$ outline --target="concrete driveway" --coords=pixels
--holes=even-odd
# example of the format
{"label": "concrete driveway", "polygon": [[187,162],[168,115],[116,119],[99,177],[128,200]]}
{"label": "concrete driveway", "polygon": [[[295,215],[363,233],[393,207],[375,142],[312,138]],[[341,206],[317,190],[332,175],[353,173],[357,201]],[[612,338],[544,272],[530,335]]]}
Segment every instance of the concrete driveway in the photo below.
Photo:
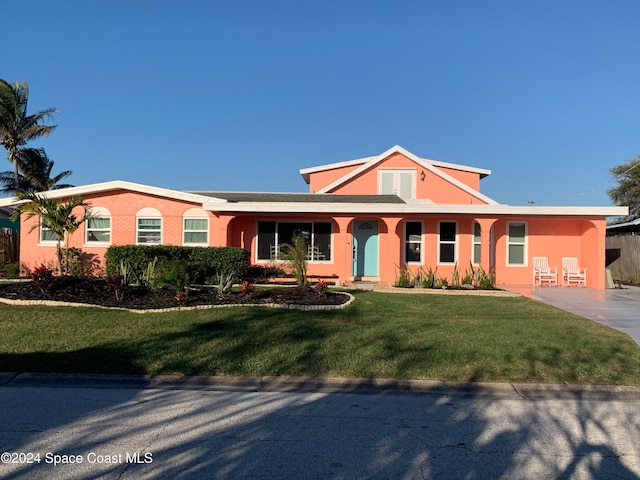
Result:
{"label": "concrete driveway", "polygon": [[526,296],[530,298],[562,309],[618,330],[628,334],[640,345],[640,287],[627,287],[615,289],[603,290],[579,287],[554,287],[512,286],[506,289]]}

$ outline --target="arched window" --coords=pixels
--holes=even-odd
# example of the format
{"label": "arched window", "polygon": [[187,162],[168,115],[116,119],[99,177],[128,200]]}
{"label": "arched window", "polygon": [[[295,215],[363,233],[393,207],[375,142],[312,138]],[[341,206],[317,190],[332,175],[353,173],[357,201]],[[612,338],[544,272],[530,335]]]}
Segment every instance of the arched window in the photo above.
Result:
{"label": "arched window", "polygon": [[109,210],[104,207],[97,206],[90,209],[89,214],[96,216],[87,220],[85,224],[85,244],[88,246],[107,246],[111,244],[111,214]]}
{"label": "arched window", "polygon": [[183,217],[183,245],[209,246],[209,217],[206,211],[200,208],[191,208],[184,212]]}
{"label": "arched window", "polygon": [[136,244],[149,245],[162,244],[162,216],[158,209],[147,207],[139,210],[136,215]]}

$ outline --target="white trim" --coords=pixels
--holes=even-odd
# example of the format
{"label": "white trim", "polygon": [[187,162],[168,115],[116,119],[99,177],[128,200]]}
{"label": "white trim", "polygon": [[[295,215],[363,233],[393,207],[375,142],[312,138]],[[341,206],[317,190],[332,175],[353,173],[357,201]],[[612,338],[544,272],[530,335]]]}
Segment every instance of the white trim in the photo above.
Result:
{"label": "white trim", "polygon": [[[161,212],[157,209],[153,207],[144,207],[139,210],[136,214],[136,228],[135,245],[163,245],[163,218]],[[145,219],[160,219],[160,225],[159,229],[160,233],[160,241],[157,243],[145,243],[139,241],[139,235],[140,231],[139,226],[139,221]],[[153,228],[152,232],[156,232],[158,230]]]}
{"label": "white trim", "polygon": [[[377,157],[378,155],[351,160],[300,169],[299,173],[308,185],[310,182],[310,174],[334,169],[363,164]],[[491,170],[446,162],[418,157],[421,160],[434,166],[475,173],[479,174],[481,179],[491,174]],[[403,148],[397,145],[392,148]]]}
{"label": "white trim", "polygon": [[266,202],[260,203],[238,202],[232,202],[222,205],[215,203],[204,203],[203,208],[210,211],[224,213],[285,213],[370,214],[455,214],[490,215],[547,216],[616,216],[628,214],[628,207],[561,207],[521,206],[472,204],[436,204],[425,200],[402,203],[342,203],[320,202],[307,203],[303,202]]}
{"label": "white trim", "polygon": [[[406,265],[424,265],[424,238],[425,232],[424,221],[418,220],[405,219],[403,223],[404,223],[402,243],[402,253],[403,263]],[[418,243],[416,242],[409,242],[407,239],[407,227],[406,229],[408,223],[420,223],[420,257],[419,261],[408,261],[407,256],[407,250],[406,248],[408,243]]]}
{"label": "white trim", "polygon": [[298,170],[298,171],[308,185],[310,182],[310,174],[334,169],[342,168],[365,163],[376,156],[370,156],[372,157],[367,157],[351,160],[333,163],[314,167],[310,167]]}
{"label": "white trim", "polygon": [[[508,221],[506,224],[506,230],[505,234],[506,238],[506,248],[505,265],[508,267],[528,267],[528,253],[529,233],[528,222],[524,221]],[[510,240],[509,229],[511,224],[523,224],[525,229],[524,234],[524,243],[511,243]],[[509,247],[512,245],[524,245],[523,254],[523,264],[509,262]]]}
{"label": "white trim", "polygon": [[[209,246],[210,238],[210,218],[208,213],[203,208],[191,208],[182,213],[182,246]],[[206,242],[186,242],[185,237],[186,233],[202,233],[204,230],[186,230],[186,220],[206,220],[207,224],[205,232],[206,234]]]}
{"label": "white trim", "polygon": [[[377,169],[377,193],[380,195],[385,194],[381,191],[382,187],[382,175],[385,173],[393,173],[393,180],[394,192],[388,194],[396,195],[406,201],[416,199],[417,193],[417,168],[413,167],[401,167],[399,168],[381,168]],[[405,172],[408,172],[412,174],[411,181],[411,190],[409,198],[404,198],[399,194],[400,186],[400,173]]]}
{"label": "white trim", "polygon": [[96,230],[104,232],[107,229],[89,229],[89,224],[90,220],[84,221],[84,247],[109,247],[112,243],[113,225],[112,216],[109,210],[105,207],[99,206],[88,208],[88,212],[100,219],[109,219],[109,225],[108,231],[109,235],[109,242],[95,241],[89,241],[88,236],[90,231]]}
{"label": "white trim", "polygon": [[311,230],[312,246],[314,242],[316,233],[314,224],[319,223],[328,223],[330,226],[329,249],[330,260],[316,260],[308,259],[307,264],[334,264],[335,253],[334,246],[334,219],[323,220],[293,219],[283,218],[285,219],[257,219],[255,223],[255,258],[254,260],[256,264],[267,264],[272,263],[279,264],[286,263],[286,260],[276,259],[258,259],[259,251],[259,235],[258,224],[262,222],[271,222],[275,223],[275,237],[274,241],[276,246],[280,244],[279,237],[280,233],[279,225],[286,223],[308,223],[312,225]]}
{"label": "white trim", "polygon": [[393,154],[399,153],[426,169],[445,180],[480,200],[490,204],[498,205],[497,202],[442,171],[424,159],[422,159],[398,145],[397,145],[371,159],[354,170],[336,180],[330,184],[319,190],[315,193],[328,193],[381,162]]}
{"label": "white trim", "polygon": [[[481,265],[482,251],[482,227],[480,223],[476,220],[472,220],[471,237],[471,262],[473,266]],[[476,244],[480,246],[480,261],[474,263],[475,257],[475,248]],[[477,224],[480,229],[480,241],[478,242],[475,241],[475,227]]]}
{"label": "white trim", "polygon": [[[41,222],[39,222],[38,227],[38,241],[37,246],[46,246],[44,247],[57,246],[58,244],[58,240],[42,240],[42,232],[43,226]],[[60,245],[63,246],[64,242],[64,240],[60,240]],[[46,228],[48,229],[46,230],[52,230],[50,229]]]}
{"label": "white trim", "polygon": [[[437,226],[437,265],[457,265],[459,258],[459,226],[458,221],[454,220],[439,220]],[[441,223],[451,223],[455,224],[455,239],[453,242],[449,241],[441,242],[440,236],[441,234]],[[453,244],[454,246],[454,262],[442,262],[440,256],[441,250],[440,248],[442,244],[448,245]]]}
{"label": "white trim", "polygon": [[[90,195],[113,190],[126,190],[180,200],[200,204],[205,202],[210,203],[226,203],[226,200],[180,191],[119,180],[117,180],[85,185],[41,192],[38,194],[48,198],[61,198]],[[0,207],[25,203],[29,202],[25,200],[20,202],[16,197],[12,197],[4,199],[0,199]]]}

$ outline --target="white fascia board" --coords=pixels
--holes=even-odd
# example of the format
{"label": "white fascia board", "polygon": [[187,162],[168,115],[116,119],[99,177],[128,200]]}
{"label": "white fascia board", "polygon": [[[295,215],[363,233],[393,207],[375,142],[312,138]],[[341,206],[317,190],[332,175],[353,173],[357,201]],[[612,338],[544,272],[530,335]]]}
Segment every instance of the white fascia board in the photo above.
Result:
{"label": "white fascia board", "polygon": [[414,161],[428,170],[464,191],[468,193],[472,196],[489,204],[494,205],[500,204],[496,201],[458,180],[434,166],[417,157],[414,159]]}
{"label": "white fascia board", "polygon": [[474,167],[435,160],[422,158],[420,159],[437,167],[441,167],[446,168],[479,174],[483,178],[492,174],[491,170]]}
{"label": "white fascia board", "polygon": [[[442,171],[432,164],[433,161],[423,159],[410,152],[399,145],[396,145],[376,157],[371,157],[368,161],[356,169],[333,182],[316,193],[328,193],[335,188],[345,183],[365,171],[373,167],[386,158],[395,153],[399,153],[403,155],[421,166],[473,196],[489,204],[497,204],[499,203]],[[453,168],[455,164],[445,164],[449,168]],[[456,169],[463,169],[461,165]],[[439,162],[444,166],[444,162]]]}
{"label": "white fascia board", "polygon": [[345,183],[365,171],[374,166],[378,163],[392,154],[398,152],[402,147],[395,145],[395,146],[382,153],[379,155],[372,157],[359,167],[338,179],[321,189],[315,193],[329,193],[333,189]]}
{"label": "white fascia board", "polygon": [[203,209],[221,213],[276,213],[341,214],[388,214],[392,215],[415,214],[447,214],[484,215],[551,216],[612,216],[623,215],[628,211],[627,207],[547,207],[496,205],[470,205],[421,203],[401,204],[332,203],[270,202],[260,203],[246,203],[240,202],[223,205],[212,203],[203,203]]}
{"label": "white fascia board", "polygon": [[476,198],[489,204],[496,205],[499,203],[472,188],[448,174],[440,170],[426,160],[419,157],[398,145],[396,145],[376,157],[371,157],[371,159],[356,169],[333,182],[316,193],[328,193],[335,188],[345,183],[365,171],[373,167],[389,156],[395,153],[399,153],[410,159],[420,166],[428,170]]}
{"label": "white fascia board", "polygon": [[[81,197],[87,195],[92,195],[114,190],[126,190],[131,191],[196,203],[226,203],[226,200],[185,192],[119,180],[104,182],[41,192],[38,194],[50,198],[56,198]],[[18,200],[15,196],[10,198],[0,200],[0,206],[16,205],[27,202]]]}
{"label": "white fascia board", "polygon": [[300,174],[308,185],[310,181],[310,174],[328,170],[347,167],[366,163],[374,157],[366,157],[364,158],[356,159],[352,160],[339,162],[313,167],[304,168],[299,170]]}

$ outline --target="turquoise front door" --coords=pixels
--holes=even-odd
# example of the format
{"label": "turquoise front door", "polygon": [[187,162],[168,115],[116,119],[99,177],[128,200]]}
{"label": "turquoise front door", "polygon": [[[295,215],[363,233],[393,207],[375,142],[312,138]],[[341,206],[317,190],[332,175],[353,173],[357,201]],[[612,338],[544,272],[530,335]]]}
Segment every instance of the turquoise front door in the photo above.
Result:
{"label": "turquoise front door", "polygon": [[374,277],[378,276],[378,221],[354,221],[353,228],[353,275],[356,277]]}

